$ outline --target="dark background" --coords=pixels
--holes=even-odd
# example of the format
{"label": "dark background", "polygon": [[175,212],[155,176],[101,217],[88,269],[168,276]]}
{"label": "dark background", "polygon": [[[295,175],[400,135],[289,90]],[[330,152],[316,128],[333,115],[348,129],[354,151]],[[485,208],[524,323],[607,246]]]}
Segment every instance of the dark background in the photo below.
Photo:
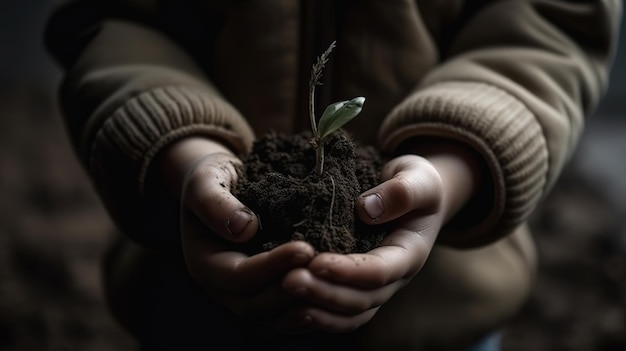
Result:
{"label": "dark background", "polygon": [[[61,75],[41,45],[41,32],[52,1],[2,0],[0,4],[0,198],[0,350],[134,350],[134,344],[110,317],[103,302],[98,257],[111,239],[112,226],[68,144],[55,101],[55,90]],[[532,296],[520,315],[504,332],[504,351],[525,350],[626,350],[626,175],[626,47],[624,43],[617,55],[609,92],[596,114],[589,122],[580,146],[556,187],[532,219],[541,261],[540,275]]]}

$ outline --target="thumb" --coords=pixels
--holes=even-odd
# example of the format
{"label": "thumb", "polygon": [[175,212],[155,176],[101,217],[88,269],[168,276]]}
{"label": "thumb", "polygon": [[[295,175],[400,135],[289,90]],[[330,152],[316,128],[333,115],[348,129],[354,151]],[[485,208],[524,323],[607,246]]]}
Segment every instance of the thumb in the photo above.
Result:
{"label": "thumb", "polygon": [[382,223],[394,220],[412,211],[421,210],[427,213],[435,212],[439,208],[442,196],[442,182],[437,171],[429,161],[419,156],[413,155],[405,155],[393,159],[386,164],[382,172],[384,182],[360,195],[356,201],[356,208],[357,214],[365,223],[374,224]]}
{"label": "thumb", "polygon": [[239,160],[231,155],[219,153],[210,155],[200,160],[185,177],[183,188],[182,201],[183,207],[190,210],[194,214],[213,232],[229,241],[238,243],[247,241],[254,236],[258,228],[258,219],[255,214],[231,194],[231,186],[237,179],[236,165],[240,164]]}

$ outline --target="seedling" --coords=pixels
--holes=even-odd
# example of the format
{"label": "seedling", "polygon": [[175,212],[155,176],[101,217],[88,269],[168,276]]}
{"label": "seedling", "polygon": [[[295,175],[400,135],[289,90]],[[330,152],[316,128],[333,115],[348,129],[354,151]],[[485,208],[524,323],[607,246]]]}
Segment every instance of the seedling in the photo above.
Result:
{"label": "seedling", "polygon": [[364,97],[356,97],[352,99],[334,103],[326,107],[319,121],[319,126],[316,120],[315,111],[315,92],[316,86],[321,85],[321,79],[324,68],[329,59],[330,54],[337,44],[333,41],[328,48],[317,60],[312,69],[311,76],[309,83],[309,111],[311,126],[313,133],[313,138],[311,142],[316,151],[316,172],[319,177],[323,174],[324,154],[324,144],[327,137],[342,127],[348,122],[354,118],[361,112],[365,99]]}

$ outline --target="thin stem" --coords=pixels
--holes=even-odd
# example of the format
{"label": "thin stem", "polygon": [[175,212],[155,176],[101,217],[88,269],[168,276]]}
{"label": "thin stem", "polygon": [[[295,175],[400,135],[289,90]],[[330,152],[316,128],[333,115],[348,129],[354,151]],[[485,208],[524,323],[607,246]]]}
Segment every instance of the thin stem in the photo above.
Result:
{"label": "thin stem", "polygon": [[[317,83],[313,82],[311,84],[310,82],[309,103],[309,111],[311,127],[313,132],[314,137],[317,138],[318,136],[318,132],[316,123],[315,110],[315,91]],[[310,79],[313,79],[313,75],[312,73],[312,78]]]}
{"label": "thin stem", "polygon": [[315,111],[315,92],[316,86],[322,84],[320,81],[325,66],[329,59],[329,55],[336,46],[336,42],[334,40],[323,54],[318,57],[317,61],[313,66],[309,83],[309,114],[311,127],[314,138],[313,142],[316,149],[316,172],[318,176],[321,176],[323,172],[324,150],[323,140],[319,137],[316,120]]}
{"label": "thin stem", "polygon": [[319,177],[323,174],[324,154],[324,145],[322,140],[317,140],[315,141],[316,145],[315,147],[316,153],[316,173]]}
{"label": "thin stem", "polygon": [[309,110],[311,126],[314,136],[317,137],[318,135],[315,112],[315,92],[316,86],[322,84],[320,80],[322,76],[323,70],[325,66],[329,59],[330,54],[337,44],[334,40],[322,55],[318,57],[317,62],[313,66],[309,83]]}

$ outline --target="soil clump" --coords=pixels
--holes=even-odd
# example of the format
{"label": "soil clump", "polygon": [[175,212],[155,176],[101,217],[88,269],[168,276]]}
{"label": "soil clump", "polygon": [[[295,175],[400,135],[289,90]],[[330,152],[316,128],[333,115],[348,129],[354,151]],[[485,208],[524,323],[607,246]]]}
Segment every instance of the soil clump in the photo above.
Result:
{"label": "soil clump", "polygon": [[379,245],[388,229],[388,225],[369,225],[362,222],[355,214],[355,201],[361,193],[381,183],[380,169],[384,161],[373,147],[357,145],[343,130],[331,136],[327,142],[323,173],[321,177],[315,173],[315,149],[310,145],[311,133],[288,135],[269,132],[256,141],[250,154],[240,155],[244,165],[240,170],[239,179],[232,192],[243,203],[259,217],[260,229],[254,239],[240,247],[246,253],[253,254],[269,250],[284,243],[295,240],[307,241],[320,252],[353,253],[366,252]]}

